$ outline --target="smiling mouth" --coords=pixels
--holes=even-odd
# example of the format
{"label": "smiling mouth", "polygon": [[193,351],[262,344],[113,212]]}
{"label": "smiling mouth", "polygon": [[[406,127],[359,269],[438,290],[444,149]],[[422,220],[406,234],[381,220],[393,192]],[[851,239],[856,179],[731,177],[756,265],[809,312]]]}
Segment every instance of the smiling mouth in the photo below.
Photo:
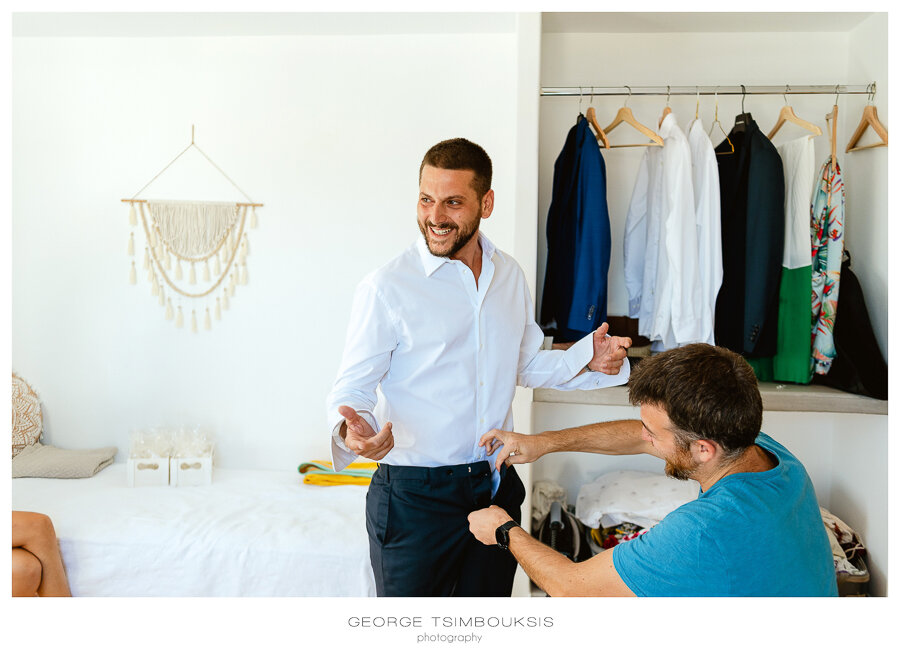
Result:
{"label": "smiling mouth", "polygon": [[436,236],[444,236],[449,234],[452,230],[452,228],[448,228],[440,229],[434,226],[429,226],[429,230]]}

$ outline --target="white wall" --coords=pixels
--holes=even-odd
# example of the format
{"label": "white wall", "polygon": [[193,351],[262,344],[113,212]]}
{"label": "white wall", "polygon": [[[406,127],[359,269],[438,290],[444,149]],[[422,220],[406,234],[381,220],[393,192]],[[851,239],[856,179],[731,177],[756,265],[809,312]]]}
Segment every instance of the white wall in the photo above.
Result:
{"label": "white wall", "polygon": [[[215,430],[219,466],[288,469],[307,459],[329,456],[324,403],[340,359],[353,288],[365,273],[397,254],[416,238],[415,211],[418,167],[426,148],[443,138],[465,136],[485,146],[495,165],[496,210],[483,230],[503,249],[515,251],[517,48],[514,32],[445,34],[436,15],[433,33],[365,35],[144,38],[13,38],[12,366],[38,390],[45,415],[45,442],[70,449],[118,445],[120,461],[127,454],[130,428],[200,422]],[[141,273],[136,287],[128,285],[127,210],[119,199],[129,197],[188,145],[194,123],[197,143],[254,201],[262,202],[258,230],[250,232],[249,285],[239,286],[231,308],[211,332],[179,330],[165,320]],[[239,200],[242,196],[192,149],[140,197]],[[136,261],[140,270],[143,248],[141,237]]]}
{"label": "white wall", "polygon": [[[542,38],[542,86],[638,86],[816,84],[878,84],[879,115],[887,127],[887,33],[885,14],[875,15],[848,33],[652,33],[640,34],[582,33],[545,33]],[[763,429],[789,447],[807,466],[822,505],[829,508],[860,532],[869,549],[873,594],[884,595],[887,581],[887,416],[766,412]],[[862,282],[879,343],[887,356],[887,148],[851,154],[842,153],[861,115],[865,96],[839,97],[838,156],[845,172],[847,192],[846,245],[853,254],[853,267]],[[627,303],[622,266],[622,242],[625,218],[643,148],[604,149],[613,244],[609,285],[609,315],[626,314]],[[546,97],[541,100],[538,256],[539,301],[546,264],[546,218],[552,190],[553,164],[578,113],[579,98]],[[534,464],[533,480],[554,479],[567,487],[573,503],[580,485],[601,473],[618,467],[662,471],[659,460],[568,455],[551,456]],[[634,417],[635,408],[534,404],[533,431],[567,427],[602,420]],[[823,135],[815,140],[818,165],[830,152],[825,119],[834,102],[834,95],[795,95],[788,98],[798,115],[823,127]],[[771,129],[785,100],[778,96],[747,96],[745,106],[765,133]],[[639,121],[655,128],[666,97],[633,97],[628,103]],[[682,129],[695,117],[696,97],[674,96],[669,102]],[[624,97],[595,97],[593,103],[602,127],[611,122]],[[741,96],[719,97],[719,118],[728,132],[741,108]],[[714,98],[701,95],[699,116],[708,131],[714,115]],[[611,133],[611,142],[637,142],[626,125]],[[775,137],[776,144],[804,133],[798,127],[787,125]],[[822,43],[828,43],[828,65],[822,65]],[[582,112],[591,101],[584,97]]]}
{"label": "white wall", "polygon": [[[866,96],[851,96],[838,106],[843,115],[839,154],[845,170],[846,202],[845,246],[851,253],[851,265],[863,289],[869,314],[881,351],[888,358],[888,194],[888,148],[884,147],[843,154],[849,140],[856,128],[867,100]],[[886,14],[875,14],[849,33],[847,78],[876,82],[877,90],[874,100],[880,121],[889,131],[888,52],[888,30]],[[872,129],[867,129],[860,144],[879,142]]]}

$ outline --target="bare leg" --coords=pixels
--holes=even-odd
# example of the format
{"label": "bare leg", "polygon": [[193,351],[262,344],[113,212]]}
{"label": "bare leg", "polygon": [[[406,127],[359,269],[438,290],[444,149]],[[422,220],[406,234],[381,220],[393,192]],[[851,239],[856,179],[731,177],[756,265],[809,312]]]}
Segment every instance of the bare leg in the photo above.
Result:
{"label": "bare leg", "polygon": [[[14,554],[17,548],[33,556],[40,564],[40,582],[36,591],[39,597],[67,597],[71,595],[55,532],[50,518],[43,514],[13,511],[12,516],[12,545]],[[19,562],[29,562],[31,561],[19,554]],[[15,570],[16,553],[13,557]]]}
{"label": "bare leg", "polygon": [[40,561],[33,555],[21,547],[12,548],[12,597],[37,597],[37,591],[40,584],[42,572]]}

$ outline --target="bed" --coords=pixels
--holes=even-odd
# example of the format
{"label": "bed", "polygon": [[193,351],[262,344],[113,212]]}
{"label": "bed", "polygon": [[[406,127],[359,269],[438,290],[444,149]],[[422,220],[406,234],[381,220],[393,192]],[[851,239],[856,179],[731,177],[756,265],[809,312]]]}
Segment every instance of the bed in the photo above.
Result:
{"label": "bed", "polygon": [[89,479],[20,478],[12,480],[12,509],[46,513],[54,523],[73,596],[375,596],[365,525],[365,486],[306,486],[297,472],[215,469],[211,485],[196,487],[127,487],[125,464],[113,464]]}

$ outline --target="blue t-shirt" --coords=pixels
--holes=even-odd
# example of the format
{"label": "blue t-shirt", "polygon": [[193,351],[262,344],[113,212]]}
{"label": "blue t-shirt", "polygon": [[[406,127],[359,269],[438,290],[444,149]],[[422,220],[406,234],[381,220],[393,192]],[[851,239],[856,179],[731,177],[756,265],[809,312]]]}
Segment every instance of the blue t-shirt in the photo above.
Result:
{"label": "blue t-shirt", "polygon": [[788,450],[761,432],[754,442],[778,458],[778,464],[768,471],[735,473],[722,478],[695,500],[681,506],[640,537],[617,545],[613,550],[613,566],[627,586],[638,596],[837,596],[837,589],[833,558],[813,486],[802,464]]}

